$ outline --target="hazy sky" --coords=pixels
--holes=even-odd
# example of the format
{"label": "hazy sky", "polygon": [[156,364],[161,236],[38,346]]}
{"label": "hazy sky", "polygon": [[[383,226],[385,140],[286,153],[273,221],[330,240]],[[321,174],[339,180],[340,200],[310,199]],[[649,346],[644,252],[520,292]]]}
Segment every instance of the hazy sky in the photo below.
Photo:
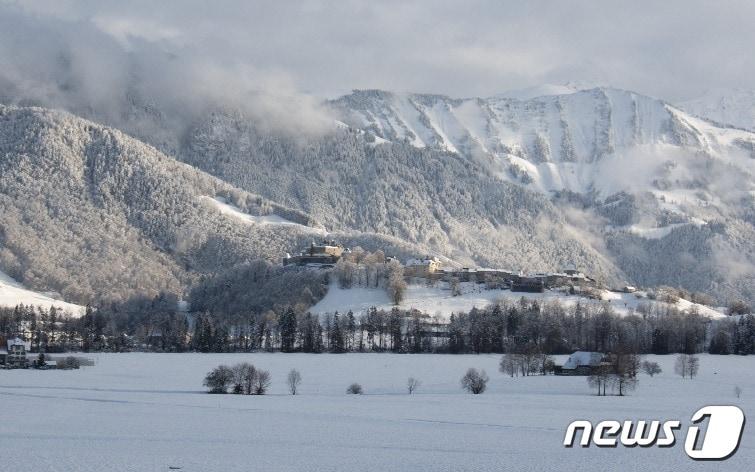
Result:
{"label": "hazy sky", "polygon": [[[124,80],[119,74],[134,72],[121,64],[126,60],[139,64],[139,74],[160,76],[172,80],[180,75],[205,87],[277,88],[304,92],[318,96],[334,96],[358,87],[448,94],[454,96],[488,96],[508,90],[546,83],[607,84],[665,98],[672,101],[695,97],[710,88],[754,88],[755,56],[755,2],[739,1],[500,1],[406,1],[352,0],[295,2],[290,0],[262,2],[242,1],[59,1],[16,2],[0,0],[0,80],[25,83],[24,88],[40,88],[45,77],[57,74],[47,62],[67,61],[96,93],[105,94]],[[92,74],[102,74],[103,80],[91,80]]]}

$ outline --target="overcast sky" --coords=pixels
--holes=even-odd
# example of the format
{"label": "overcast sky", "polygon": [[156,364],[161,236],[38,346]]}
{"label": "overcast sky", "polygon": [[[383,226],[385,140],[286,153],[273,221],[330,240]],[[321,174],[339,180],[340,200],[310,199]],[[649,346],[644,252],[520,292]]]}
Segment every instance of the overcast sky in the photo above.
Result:
{"label": "overcast sky", "polygon": [[351,0],[296,2],[291,0],[263,2],[241,1],[59,1],[19,2],[0,0],[0,74],[10,81],[29,81],[26,86],[39,88],[42,75],[55,74],[43,65],[30,63],[60,60],[59,49],[69,48],[67,59],[85,73],[105,75],[94,93],[108,94],[108,88],[117,86],[122,54],[148,57],[149,72],[175,80],[175,63],[180,63],[189,82],[202,75],[203,87],[232,87],[242,83],[253,88],[279,87],[328,98],[358,88],[441,93],[459,97],[485,96],[544,83],[610,84],[674,101],[695,97],[710,88],[754,88],[755,58],[755,2],[739,1],[518,1],[406,1]]}

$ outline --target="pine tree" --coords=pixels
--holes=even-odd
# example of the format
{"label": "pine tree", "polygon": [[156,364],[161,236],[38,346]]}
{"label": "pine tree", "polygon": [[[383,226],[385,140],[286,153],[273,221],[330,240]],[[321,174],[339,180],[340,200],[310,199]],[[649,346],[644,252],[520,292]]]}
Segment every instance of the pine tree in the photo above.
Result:
{"label": "pine tree", "polygon": [[330,338],[330,348],[331,352],[338,353],[344,352],[344,342],[343,333],[340,322],[338,312],[336,312],[333,318],[331,327]]}

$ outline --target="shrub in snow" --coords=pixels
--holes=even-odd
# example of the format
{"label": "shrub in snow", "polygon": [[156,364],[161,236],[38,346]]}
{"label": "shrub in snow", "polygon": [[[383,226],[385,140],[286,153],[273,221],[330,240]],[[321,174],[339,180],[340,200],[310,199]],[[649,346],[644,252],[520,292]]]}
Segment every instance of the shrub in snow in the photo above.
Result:
{"label": "shrub in snow", "polygon": [[484,370],[479,371],[471,367],[462,378],[461,381],[462,388],[473,394],[482,394],[486,389],[487,383],[489,379]]}
{"label": "shrub in snow", "polygon": [[652,377],[657,374],[661,374],[662,370],[658,363],[649,361],[643,361],[641,366],[644,372],[648,375]]}
{"label": "shrub in snow", "polygon": [[363,394],[363,390],[361,385],[357,383],[352,383],[347,389],[347,394],[359,394],[359,395]]}
{"label": "shrub in snow", "polygon": [[69,356],[62,359],[56,360],[56,368],[65,370],[74,369],[80,369],[80,360],[73,356]]}
{"label": "shrub in snow", "polygon": [[233,370],[227,366],[222,365],[217,367],[207,374],[204,380],[204,386],[209,387],[209,393],[223,394],[227,393],[228,386],[232,384],[234,376]]}

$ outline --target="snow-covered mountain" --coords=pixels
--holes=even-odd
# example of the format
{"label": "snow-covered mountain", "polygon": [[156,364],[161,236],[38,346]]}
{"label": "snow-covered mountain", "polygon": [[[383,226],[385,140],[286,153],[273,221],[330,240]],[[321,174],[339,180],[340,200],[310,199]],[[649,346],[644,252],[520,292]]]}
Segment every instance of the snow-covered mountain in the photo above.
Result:
{"label": "snow-covered mountain", "polygon": [[731,89],[711,89],[700,97],[679,103],[680,108],[692,114],[726,125],[740,128],[755,131],[755,90]]}
{"label": "snow-covered mountain", "polygon": [[502,179],[515,181],[544,192],[565,190],[580,193],[596,192],[603,196],[631,190],[650,190],[659,178],[674,180],[681,176],[667,170],[670,163],[678,163],[687,168],[684,161],[699,153],[737,167],[751,176],[755,151],[755,134],[716,126],[695,118],[660,100],[623,90],[604,88],[576,91],[565,88],[566,93],[540,96],[524,100],[502,96],[486,99],[454,99],[440,95],[401,94],[372,90],[355,92],[331,103],[348,125],[368,130],[386,140],[407,142],[417,147],[428,147],[471,156],[490,156]]}
{"label": "snow-covered mountain", "polygon": [[601,235],[612,259],[637,283],[668,283],[691,287],[699,285],[668,270],[697,271],[695,279],[702,277],[712,282],[713,289],[742,294],[741,289],[723,289],[729,275],[711,276],[711,264],[729,273],[748,274],[734,284],[753,296],[753,249],[755,202],[755,133],[719,125],[689,114],[661,100],[624,90],[603,87],[580,91],[566,90],[564,94],[548,94],[524,99],[505,97],[455,99],[440,95],[400,94],[376,90],[358,91],[329,103],[341,121],[392,142],[455,153],[485,166],[502,181],[514,183],[543,194],[555,202],[566,202],[565,215],[574,217],[574,207],[585,211],[572,221]]}
{"label": "snow-covered mountain", "polygon": [[[220,218],[239,234],[254,228],[249,240],[209,236],[202,216],[198,237],[188,229],[175,232],[181,242],[197,239],[188,272],[181,268],[167,279],[152,279],[179,288],[198,274],[234,264],[233,260],[259,256],[272,261],[326,230],[346,244],[402,255],[435,253],[465,265],[540,271],[557,270],[571,263],[609,284],[669,285],[712,294],[721,303],[736,298],[755,300],[755,145],[755,134],[703,120],[655,98],[612,88],[543,87],[488,98],[456,99],[438,95],[402,94],[380,91],[359,91],[325,104],[337,121],[321,134],[284,132],[260,125],[257,115],[224,105],[211,106],[179,121],[186,124],[177,127],[169,110],[151,107],[149,115],[163,118],[142,123],[139,111],[149,96],[129,101],[117,115],[134,117],[114,125],[197,169],[221,179],[211,185],[196,176],[187,197]],[[67,147],[65,139],[91,141],[76,117],[55,126],[54,138],[23,152],[34,156],[52,145]],[[7,272],[31,287],[57,290],[67,295],[60,283],[41,284],[35,278],[61,282],[63,274],[24,275],[10,256],[0,260]],[[162,204],[176,204],[176,191],[169,198],[162,194],[131,209],[131,194],[119,197],[134,219],[142,208],[168,222]],[[29,145],[30,134],[19,131],[24,125],[36,131],[40,124],[22,125],[12,119],[14,129],[5,127],[7,145]],[[186,265],[186,256],[171,252],[172,237],[161,233],[155,243],[170,264]],[[151,147],[122,136],[129,148],[152,159],[174,162]],[[119,159],[120,134],[113,149],[106,145],[102,162]],[[191,168],[174,163],[158,174],[171,183],[170,173]],[[88,163],[80,152],[97,153],[86,147],[69,151]],[[247,191],[258,196],[229,199],[232,193]],[[281,218],[259,218],[273,212]],[[34,163],[49,167],[46,158]],[[273,221],[297,224],[258,224]]]}
{"label": "snow-covered mountain", "polygon": [[[27,303],[37,300],[46,306],[51,300],[31,291],[54,291],[68,301],[77,303],[155,295],[162,290],[179,296],[203,276],[216,275],[253,260],[277,262],[287,253],[323,236],[325,228],[308,214],[242,190],[161,153],[157,149],[115,130],[63,112],[37,108],[0,106],[0,295],[0,304]],[[384,235],[366,235],[355,231],[329,233],[346,244],[369,248],[376,246],[402,257],[428,250]]]}

